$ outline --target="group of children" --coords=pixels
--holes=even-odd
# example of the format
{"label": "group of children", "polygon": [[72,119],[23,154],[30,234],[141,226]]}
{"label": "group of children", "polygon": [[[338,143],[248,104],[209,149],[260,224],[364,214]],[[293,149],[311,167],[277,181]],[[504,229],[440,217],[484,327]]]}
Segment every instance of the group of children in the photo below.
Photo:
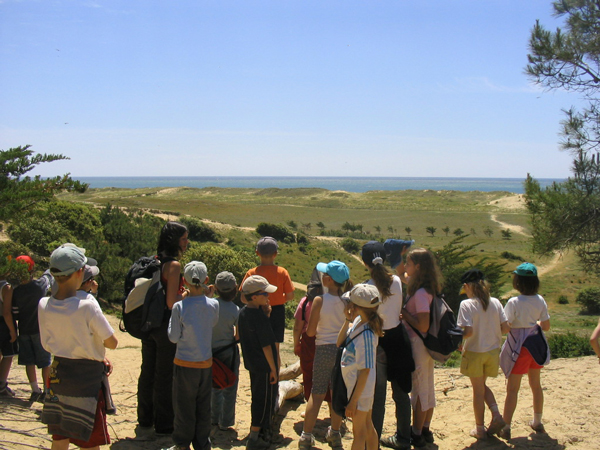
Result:
{"label": "group of children", "polygon": [[[330,400],[330,382],[338,347],[342,346],[341,367],[349,401],[344,415],[352,419],[354,433],[353,450],[376,450],[380,444],[397,449],[421,448],[435,439],[430,429],[435,404],[434,363],[421,337],[428,332],[431,302],[442,291],[442,276],[433,254],[426,249],[410,249],[411,241],[388,240],[385,244],[371,241],[362,248],[362,259],[371,276],[365,283],[353,286],[348,268],[341,260],[317,264],[306,298],[301,299],[295,315],[294,352],[300,357],[307,405],[298,448],[309,450],[315,443],[313,432],[322,402]],[[237,382],[224,389],[213,389],[211,367],[216,357],[239,375],[239,341],[251,384],[251,426],[246,447],[250,450],[270,447],[272,440],[272,423],[277,396],[280,363],[279,344],[283,341],[285,325],[285,303],[293,299],[294,288],[287,271],[274,263],[278,249],[276,240],[265,236],[255,246],[261,264],[247,273],[239,287],[232,273],[220,272],[211,286],[207,268],[202,262],[192,261],[183,268],[183,293],[173,302],[167,333],[176,350],[173,361],[173,445],[169,450],[210,449],[211,425],[226,430],[234,425]],[[35,382],[35,364],[42,369],[47,389],[43,418],[53,436],[52,449],[67,449],[70,441],[86,449],[109,443],[105,415],[111,404],[106,378],[112,368],[105,356],[105,348],[116,348],[118,342],[92,294],[98,272],[95,262],[72,244],[65,244],[52,253],[49,273],[30,286],[23,284],[23,298],[35,298],[33,285],[45,292],[54,277],[53,296],[18,303],[23,308],[22,347],[45,350],[45,355],[21,350],[34,394],[43,395]],[[480,440],[494,433],[509,440],[522,375],[527,373],[534,399],[533,431],[542,432],[543,393],[540,384],[540,368],[549,361],[549,351],[543,332],[550,328],[546,301],[537,294],[539,283],[535,266],[526,262],[515,269],[513,285],[522,295],[510,299],[505,308],[491,296],[484,274],[476,268],[463,274],[463,291],[469,298],[461,303],[457,323],[465,330],[461,372],[470,378],[473,388],[473,405],[476,427],[470,434]],[[0,395],[11,395],[3,370],[15,352],[16,331],[11,314],[11,300],[18,291],[3,283],[0,290],[4,304],[0,332],[9,335],[2,340],[0,368]],[[486,385],[487,377],[497,376],[499,364],[508,378],[507,395],[502,415],[492,392]],[[382,437],[387,381],[391,383],[396,412],[396,432],[390,437]],[[330,406],[331,425],[324,438],[334,450],[343,449],[341,433],[342,417]],[[86,423],[75,424],[70,398],[75,395],[85,398]],[[492,411],[492,420],[486,429],[484,422],[484,404]],[[244,307],[240,309],[232,302],[240,290]],[[33,326],[33,314],[39,312],[39,328]],[[509,336],[500,353],[501,336],[509,332]],[[383,265],[388,258],[396,275]],[[80,383],[83,372],[92,382]],[[187,229],[184,244],[177,244],[183,251],[187,246]],[[406,284],[407,295],[404,299],[401,284]],[[49,353],[55,356],[50,368]]]}

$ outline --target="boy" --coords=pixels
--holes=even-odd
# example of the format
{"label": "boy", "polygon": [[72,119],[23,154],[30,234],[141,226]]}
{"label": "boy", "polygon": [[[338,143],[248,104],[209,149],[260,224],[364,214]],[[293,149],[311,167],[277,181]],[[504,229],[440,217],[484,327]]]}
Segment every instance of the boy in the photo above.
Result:
{"label": "boy", "polygon": [[285,319],[285,303],[294,299],[294,287],[290,277],[288,271],[282,267],[275,265],[275,259],[278,253],[278,245],[276,239],[266,236],[257,241],[256,252],[260,259],[260,264],[255,268],[249,270],[246,274],[243,281],[253,275],[258,275],[263,277],[272,285],[277,286],[277,291],[270,297],[266,308],[271,307],[269,320],[275,336],[278,356],[280,343],[284,341]]}
{"label": "boy", "polygon": [[30,402],[44,402],[45,394],[38,384],[36,368],[41,369],[43,387],[47,386],[48,379],[50,371],[51,355],[43,348],[41,343],[38,319],[38,305],[41,298],[45,296],[53,281],[52,276],[48,270],[37,280],[33,280],[33,272],[35,264],[32,258],[26,255],[20,255],[16,260],[28,265],[29,278],[25,280],[13,290],[13,303],[19,310],[18,328],[19,354],[18,365],[24,365],[32,393],[29,399]]}
{"label": "boy", "polygon": [[[97,265],[86,264],[84,267],[84,274],[82,283],[77,292],[77,296],[83,299],[89,296],[94,297],[97,295],[98,289],[98,284],[94,277],[98,276],[100,271]],[[89,261],[92,258],[88,258]]]}
{"label": "boy", "polygon": [[238,322],[239,332],[245,368],[249,371],[251,386],[251,430],[245,449],[252,450],[269,447],[271,439],[271,426],[278,386],[278,373],[279,365],[274,333],[269,325],[269,320],[263,311],[261,307],[268,305],[269,300],[268,295],[277,291],[277,287],[270,284],[263,276],[254,275],[247,277],[242,286],[242,290],[248,304],[240,311]]}
{"label": "boy", "polygon": [[215,299],[205,297],[213,294],[206,284],[208,282],[207,269],[204,263],[194,260],[184,267],[184,281],[189,291],[189,296],[174,304],[168,328],[169,341],[178,344],[174,361],[173,390],[174,430],[172,434],[174,445],[167,450],[189,450],[192,443],[194,450],[210,449],[211,414],[212,364],[212,330],[219,318],[219,304]]}
{"label": "boy", "polygon": [[[219,303],[219,317],[217,325],[213,328],[212,341],[212,354],[233,370],[236,376],[239,375],[240,358],[237,343],[237,331],[239,308],[233,301],[237,293],[237,283],[233,274],[229,272],[220,272],[215,279],[215,285],[217,297],[216,299]],[[211,423],[224,431],[235,425],[235,411],[238,381],[231,386],[224,389],[213,388],[211,401],[212,413]]]}
{"label": "boy", "polygon": [[70,442],[82,448],[99,449],[99,446],[110,443],[106,422],[106,401],[102,385],[107,382],[105,372],[105,348],[115,349],[119,343],[96,301],[78,298],[76,294],[83,280],[84,265],[94,263],[84,256],[84,250],[70,244],[64,244],[52,252],[50,259],[50,271],[58,286],[55,295],[41,299],[38,306],[38,314],[41,343],[46,350],[54,355],[50,373],[50,385],[42,414],[42,422],[48,425],[48,432],[53,435],[52,450],[67,450]]}

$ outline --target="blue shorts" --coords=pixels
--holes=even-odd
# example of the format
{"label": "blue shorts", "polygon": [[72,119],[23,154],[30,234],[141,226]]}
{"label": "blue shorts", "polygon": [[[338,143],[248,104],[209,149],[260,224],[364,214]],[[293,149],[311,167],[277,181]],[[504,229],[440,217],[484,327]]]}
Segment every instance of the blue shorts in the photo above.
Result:
{"label": "blue shorts", "polygon": [[39,368],[49,367],[51,364],[51,354],[44,349],[41,343],[40,334],[35,334],[33,335],[19,335],[18,339],[19,343],[19,349],[18,364],[28,366],[35,365]]}
{"label": "blue shorts", "polygon": [[10,357],[19,354],[18,338],[15,342],[10,343],[10,331],[3,317],[0,316],[0,352],[3,357]]}

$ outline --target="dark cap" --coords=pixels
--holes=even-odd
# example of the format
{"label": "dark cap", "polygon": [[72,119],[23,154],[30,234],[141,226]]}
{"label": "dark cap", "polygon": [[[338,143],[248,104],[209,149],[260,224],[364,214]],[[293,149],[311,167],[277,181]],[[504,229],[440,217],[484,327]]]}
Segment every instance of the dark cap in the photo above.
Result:
{"label": "dark cap", "polygon": [[361,254],[363,262],[368,266],[371,267],[378,264],[383,264],[386,259],[386,252],[384,246],[381,242],[377,241],[368,241],[362,248]]}
{"label": "dark cap", "polygon": [[278,250],[278,246],[277,242],[274,238],[269,236],[265,236],[258,241],[256,246],[256,250],[259,254],[266,255],[270,255],[276,253]]}
{"label": "dark cap", "polygon": [[485,277],[482,271],[478,269],[474,268],[467,271],[461,276],[460,281],[462,283],[477,282],[485,279]]}
{"label": "dark cap", "polygon": [[235,277],[232,273],[227,271],[224,271],[219,273],[216,277],[215,282],[215,286],[219,291],[223,292],[227,292],[235,290],[237,286],[237,283]]}

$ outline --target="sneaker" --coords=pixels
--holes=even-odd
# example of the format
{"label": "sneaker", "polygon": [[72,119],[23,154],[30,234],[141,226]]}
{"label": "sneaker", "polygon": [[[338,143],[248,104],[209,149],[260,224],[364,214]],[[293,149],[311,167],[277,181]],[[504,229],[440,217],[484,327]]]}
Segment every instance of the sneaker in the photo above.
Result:
{"label": "sneaker", "polygon": [[398,435],[394,434],[387,437],[382,437],[380,440],[381,445],[390,448],[397,450],[410,450],[412,445],[408,444],[403,444],[399,442],[398,441],[397,436]]}
{"label": "sneaker", "polygon": [[477,428],[474,428],[469,434],[470,436],[475,438],[478,440],[482,440],[487,439],[488,436],[486,431],[479,432]]}
{"label": "sneaker", "polygon": [[533,426],[533,421],[531,421],[530,420],[529,425],[536,433],[546,433],[544,425],[541,423],[537,425]]}
{"label": "sneaker", "polygon": [[251,450],[266,449],[270,447],[270,443],[266,441],[261,437],[260,436],[255,439],[252,439],[248,438],[246,445],[246,450]]}
{"label": "sneaker", "polygon": [[152,426],[146,427],[138,425],[137,425],[135,429],[135,436],[132,440],[141,441],[148,441],[155,440],[156,436],[154,430]]}
{"label": "sneaker", "polygon": [[487,434],[490,436],[497,434],[504,428],[506,424],[502,417],[500,416],[496,416],[498,417],[494,417],[489,425],[487,430]]}
{"label": "sneaker", "polygon": [[511,440],[511,429],[505,427],[498,432],[498,436],[503,439],[508,441]]}
{"label": "sneaker", "polygon": [[44,393],[40,391],[41,392],[32,392],[30,396],[28,401],[32,403],[39,401],[39,400]]}
{"label": "sneaker", "polygon": [[0,388],[0,397],[13,398],[14,398],[16,394],[15,393],[6,383],[4,386],[5,387]]}
{"label": "sneaker", "polygon": [[428,428],[425,428],[425,426],[422,430],[422,435],[426,442],[429,443],[434,443],[434,436],[432,431]]}
{"label": "sneaker", "polygon": [[342,438],[340,433],[339,431],[335,432],[329,427],[326,434],[326,440],[332,449],[339,450],[343,450]]}
{"label": "sneaker", "polygon": [[411,431],[411,445],[417,448],[423,447],[427,444],[423,436],[424,435],[416,435]]}
{"label": "sneaker", "polygon": [[302,435],[300,439],[298,442],[298,446],[299,450],[311,450],[314,445],[315,445],[315,440],[313,435],[309,438],[303,438]]}
{"label": "sneaker", "polygon": [[174,445],[173,446],[166,448],[161,449],[163,450],[191,450],[189,446],[184,446]]}

